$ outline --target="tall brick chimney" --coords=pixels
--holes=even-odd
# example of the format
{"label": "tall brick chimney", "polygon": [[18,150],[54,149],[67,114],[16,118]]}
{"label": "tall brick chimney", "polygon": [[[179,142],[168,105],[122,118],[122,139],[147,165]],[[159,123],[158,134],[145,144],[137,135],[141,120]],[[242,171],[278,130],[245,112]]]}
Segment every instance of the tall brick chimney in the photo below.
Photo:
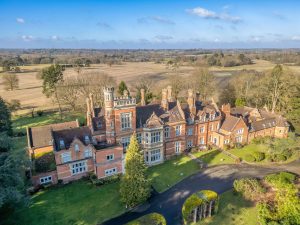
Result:
{"label": "tall brick chimney", "polygon": [[87,112],[87,126],[91,126],[92,124],[92,120],[91,107],[91,103],[90,98],[86,98]]}
{"label": "tall brick chimney", "polygon": [[196,101],[200,101],[200,92],[197,91],[196,94]]}
{"label": "tall brick chimney", "polygon": [[168,110],[169,106],[168,105],[168,98],[167,100],[168,94],[168,90],[166,89],[162,89],[162,97],[161,104],[162,108],[165,108],[163,109]]}
{"label": "tall brick chimney", "polygon": [[192,89],[188,89],[188,97],[187,102],[191,113],[196,114],[195,100],[194,96],[193,91]]}
{"label": "tall brick chimney", "polygon": [[89,94],[90,104],[90,108],[92,116],[93,117],[95,117],[95,112],[94,108],[95,108],[94,104],[94,100],[93,95],[92,93]]}
{"label": "tall brick chimney", "polygon": [[145,98],[145,90],[143,89],[140,90],[141,94],[140,92],[141,96],[141,104],[142,106],[146,105]]}
{"label": "tall brick chimney", "polygon": [[167,87],[167,99],[170,103],[171,102],[173,101],[172,94],[172,87],[173,86],[169,85]]}
{"label": "tall brick chimney", "polygon": [[224,116],[229,116],[230,115],[231,107],[229,103],[225,104],[223,104],[221,108],[221,111],[226,115]]}

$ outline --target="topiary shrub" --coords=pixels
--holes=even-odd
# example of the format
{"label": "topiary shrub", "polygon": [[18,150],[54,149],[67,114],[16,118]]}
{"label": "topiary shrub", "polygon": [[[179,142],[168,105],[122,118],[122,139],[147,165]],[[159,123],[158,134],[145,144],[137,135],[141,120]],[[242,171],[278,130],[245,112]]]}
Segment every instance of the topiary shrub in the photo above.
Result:
{"label": "topiary shrub", "polygon": [[265,159],[265,154],[262,152],[254,152],[252,155],[255,159],[256,162],[259,162]]}
{"label": "topiary shrub", "polygon": [[126,224],[129,225],[145,225],[143,224],[152,225],[166,225],[166,221],[164,217],[160,214],[156,213],[150,213],[152,214],[148,214],[137,219]]}
{"label": "topiary shrub", "polygon": [[182,212],[183,220],[184,224],[187,224],[201,220],[202,218],[209,217],[217,212],[218,208],[218,204],[219,200],[218,195],[216,192],[209,190],[203,190],[193,194],[189,197],[188,197],[184,203],[182,208]]}
{"label": "topiary shrub", "polygon": [[246,154],[244,158],[246,160],[244,161],[251,162],[255,162],[256,160],[254,156],[250,154]]}

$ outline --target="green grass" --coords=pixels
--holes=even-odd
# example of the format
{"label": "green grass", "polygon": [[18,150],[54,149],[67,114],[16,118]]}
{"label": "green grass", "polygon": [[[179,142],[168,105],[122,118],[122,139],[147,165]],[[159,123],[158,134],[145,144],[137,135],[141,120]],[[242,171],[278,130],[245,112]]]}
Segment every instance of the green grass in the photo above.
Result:
{"label": "green grass", "polygon": [[179,157],[164,162],[164,163],[156,166],[150,167],[147,171],[148,177],[152,179],[152,184],[154,187],[158,192],[162,192],[166,190],[180,181],[185,178],[196,172],[200,169],[199,165],[193,160],[187,156],[177,156]]}
{"label": "green grass", "polygon": [[260,144],[249,144],[244,147],[240,148],[236,148],[228,151],[238,157],[242,158],[244,161],[247,154],[251,154],[257,151],[262,152],[266,152],[268,147],[266,145]]}
{"label": "green grass", "polygon": [[28,207],[24,207],[18,210],[10,217],[10,221],[7,221],[8,224],[37,225],[43,224],[44,225],[67,225],[71,224],[82,225],[94,225],[121,214],[125,212],[125,206],[120,202],[119,187],[119,183],[108,184],[100,187],[97,187],[85,181],[79,181],[65,186],[52,188],[39,192],[32,197],[32,204]]}
{"label": "green grass", "polygon": [[257,210],[255,206],[252,202],[245,200],[242,196],[233,194],[232,189],[220,195],[220,201],[218,213],[212,217],[204,220],[198,224],[205,225],[258,225],[257,216]]}
{"label": "green grass", "polygon": [[192,154],[204,162],[209,166],[221,164],[231,164],[235,163],[234,159],[226,155],[220,151],[216,150],[211,150],[207,151],[200,151]]}
{"label": "green grass", "polygon": [[26,132],[26,126],[30,127],[46,125],[56,123],[64,122],[79,119],[80,123],[86,122],[82,113],[74,113],[66,112],[63,114],[63,118],[61,121],[59,113],[46,113],[40,117],[36,115],[32,119],[31,115],[21,116],[16,116],[12,118],[12,125],[14,132]]}

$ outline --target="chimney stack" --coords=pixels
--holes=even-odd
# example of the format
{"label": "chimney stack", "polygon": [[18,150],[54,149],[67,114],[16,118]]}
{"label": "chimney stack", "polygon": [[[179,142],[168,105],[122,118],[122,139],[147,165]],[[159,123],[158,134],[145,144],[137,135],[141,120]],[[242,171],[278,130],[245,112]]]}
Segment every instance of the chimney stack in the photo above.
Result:
{"label": "chimney stack", "polygon": [[167,99],[170,103],[171,102],[173,101],[172,94],[172,87],[173,86],[169,85],[167,87]]}
{"label": "chimney stack", "polygon": [[194,96],[193,91],[194,90],[190,89],[188,91],[188,98],[187,100],[189,108],[191,113],[196,114],[195,100]]}
{"label": "chimney stack", "polygon": [[225,115],[226,116],[230,116],[231,107],[229,103],[225,104],[223,104],[221,108],[221,110]]}
{"label": "chimney stack", "polygon": [[168,108],[168,98],[167,100],[168,94],[168,90],[166,89],[162,89],[162,96],[161,105],[163,109],[168,110],[169,106]]}
{"label": "chimney stack", "polygon": [[145,98],[145,90],[143,89],[140,90],[141,94],[140,92],[141,96],[141,104],[142,106],[146,105]]}
{"label": "chimney stack", "polygon": [[200,92],[196,92],[196,101],[200,101]]}
{"label": "chimney stack", "polygon": [[92,120],[91,109],[91,105],[90,98],[86,98],[87,112],[87,126],[91,126],[92,124]]}
{"label": "chimney stack", "polygon": [[92,117],[95,117],[95,112],[94,108],[95,108],[94,104],[93,95],[92,93],[89,94],[90,104],[90,108]]}

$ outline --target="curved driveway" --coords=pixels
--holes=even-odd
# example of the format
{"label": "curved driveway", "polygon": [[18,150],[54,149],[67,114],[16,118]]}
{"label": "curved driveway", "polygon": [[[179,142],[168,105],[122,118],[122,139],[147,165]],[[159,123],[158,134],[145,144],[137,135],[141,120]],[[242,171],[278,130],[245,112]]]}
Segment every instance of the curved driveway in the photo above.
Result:
{"label": "curved driveway", "polygon": [[149,201],[149,203],[146,207],[145,205],[137,212],[129,212],[117,217],[103,223],[105,225],[116,225],[125,224],[130,221],[146,214],[154,212],[162,214],[166,219],[168,225],[174,225],[181,224],[181,208],[186,198],[193,193],[199,190],[208,189],[213,190],[220,194],[232,188],[233,181],[238,178],[247,177],[256,177],[261,178],[270,173],[282,171],[289,171],[300,175],[300,161],[296,161],[287,165],[265,166],[257,166],[245,164],[237,165],[221,165],[207,168],[183,180],[163,193],[155,195]]}

